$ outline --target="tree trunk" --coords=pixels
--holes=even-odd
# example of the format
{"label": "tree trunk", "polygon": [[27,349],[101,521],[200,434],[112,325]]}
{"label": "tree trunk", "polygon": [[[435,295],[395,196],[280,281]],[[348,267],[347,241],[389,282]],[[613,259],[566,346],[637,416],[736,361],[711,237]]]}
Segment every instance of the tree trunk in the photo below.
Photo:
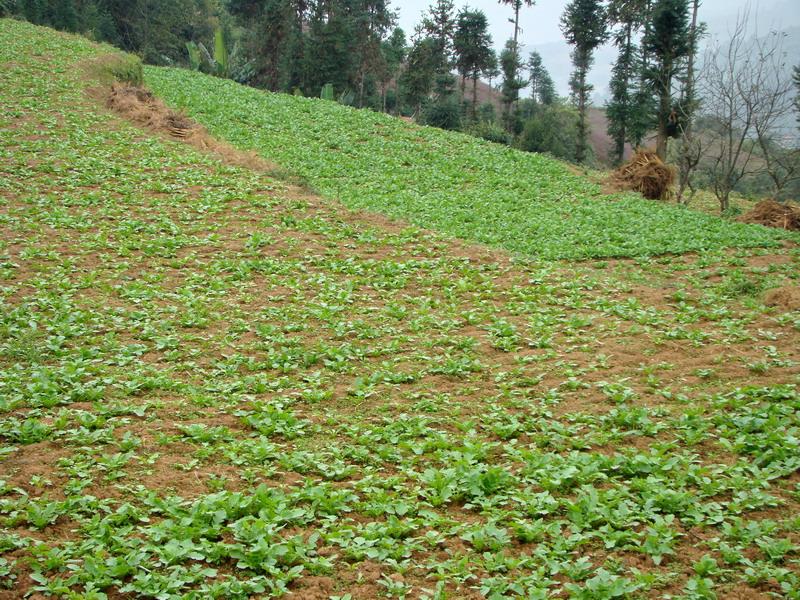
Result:
{"label": "tree trunk", "polygon": [[587,73],[585,68],[581,67],[578,76],[579,82],[578,105],[578,111],[579,115],[577,127],[578,138],[576,148],[576,161],[580,163],[584,161],[586,156],[587,138],[586,111],[586,95],[585,82]]}
{"label": "tree trunk", "polygon": [[689,182],[692,172],[697,165],[700,157],[693,154],[694,150],[692,131],[694,112],[694,65],[697,48],[697,17],[699,5],[699,0],[692,0],[692,20],[690,28],[690,49],[687,61],[686,81],[684,94],[685,114],[681,116],[685,123],[682,133],[681,154],[679,165],[680,169],[677,196],[677,203],[682,204],[688,204],[688,201],[684,201],[684,192],[687,186],[691,189]]}
{"label": "tree trunk", "polygon": [[657,156],[663,161],[666,161],[667,149],[667,143],[669,128],[669,123],[671,116],[671,77],[667,74],[671,73],[672,65],[667,63],[664,66],[660,83],[659,96],[659,113],[656,152]]}
{"label": "tree trunk", "polygon": [[472,109],[473,117],[473,121],[477,121],[477,84],[478,78],[476,74],[473,78]]}

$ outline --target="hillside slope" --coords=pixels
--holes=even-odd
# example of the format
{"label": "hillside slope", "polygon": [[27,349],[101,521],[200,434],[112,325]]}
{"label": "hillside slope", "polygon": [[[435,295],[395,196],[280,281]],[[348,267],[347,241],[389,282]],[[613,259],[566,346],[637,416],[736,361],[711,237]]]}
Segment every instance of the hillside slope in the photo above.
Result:
{"label": "hillside slope", "polygon": [[308,181],[322,195],[354,208],[376,211],[463,238],[542,258],[575,258],[655,255],[736,246],[742,247],[776,245],[784,234],[758,227],[744,225],[632,196],[602,197],[598,186],[571,172],[565,164],[542,155],[522,152],[461,134],[417,126],[383,114],[349,108],[329,101],[268,93],[186,70],[147,68],[146,80],[156,93],[206,126],[215,135],[242,149],[254,150]]}
{"label": "hillside slope", "polygon": [[797,249],[741,249],[653,259],[538,264],[348,208],[125,121],[98,101],[93,67],[113,65],[112,49],[15,21],[0,20],[0,599],[41,598],[199,600],[375,598],[506,598],[709,597],[766,600],[798,590],[800,427],[800,299]]}

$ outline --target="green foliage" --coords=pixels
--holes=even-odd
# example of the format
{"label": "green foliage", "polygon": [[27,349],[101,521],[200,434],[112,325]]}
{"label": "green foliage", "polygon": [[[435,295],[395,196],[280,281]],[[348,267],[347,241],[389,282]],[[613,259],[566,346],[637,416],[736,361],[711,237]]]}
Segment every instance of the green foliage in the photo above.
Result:
{"label": "green foliage", "polygon": [[502,98],[504,106],[504,114],[503,116],[507,130],[512,133],[518,133],[518,127],[515,122],[516,116],[513,110],[514,104],[519,100],[519,92],[527,83],[520,75],[522,64],[519,53],[519,48],[514,40],[508,40],[499,58],[500,66],[503,78],[502,87]]}
{"label": "green foliage", "polygon": [[323,86],[321,91],[320,98],[324,100],[333,101],[335,100],[334,89],[332,84],[328,83]]}
{"label": "green foliage", "polygon": [[676,137],[673,95],[673,80],[681,74],[685,67],[683,59],[688,55],[691,49],[691,43],[688,0],[657,0],[653,7],[651,22],[642,39],[642,47],[654,61],[645,71],[645,75],[658,99],[657,117],[658,123],[658,134],[657,151],[662,160],[666,158],[666,149],[667,137]]}
{"label": "green foliage", "polygon": [[531,98],[535,101],[541,104],[550,105],[556,101],[557,97],[554,83],[549,73],[543,63],[540,55],[537,51],[533,51],[530,55],[528,63],[529,73],[529,84],[531,87]]}
{"label": "green foliage", "polygon": [[217,28],[214,35],[214,62],[216,66],[216,70],[215,74],[222,77],[228,77],[230,73],[229,55],[223,30],[221,28]]}
{"label": "green foliage", "polygon": [[144,74],[142,61],[137,57],[129,54],[115,53],[94,61],[90,64],[88,68],[92,76],[109,86],[113,82],[122,82],[137,86],[143,85]]}
{"label": "green foliage", "polygon": [[523,131],[516,142],[518,148],[531,152],[542,152],[549,153],[556,157],[571,161],[577,160],[576,149],[578,115],[575,110],[558,104],[548,106],[544,105],[536,108],[531,117],[526,120]]}
{"label": "green foliage", "polygon": [[561,29],[567,42],[573,46],[572,57],[574,68],[570,81],[571,94],[578,111],[577,134],[575,149],[576,162],[583,162],[588,156],[588,132],[587,111],[593,86],[587,82],[587,74],[593,62],[593,53],[596,48],[608,38],[605,7],[597,0],[572,0],[566,7],[561,19]]}
{"label": "green foliage", "polygon": [[193,41],[189,41],[187,44],[187,49],[189,57],[189,65],[192,70],[199,71],[201,67],[202,62],[201,51],[197,43]]}
{"label": "green foliage", "polygon": [[493,121],[489,120],[480,120],[470,124],[467,128],[463,130],[466,134],[481,138],[487,141],[505,145],[511,145],[512,138],[505,129],[501,127]]}
{"label": "green foliage", "polygon": [[[147,84],[169,102],[186,111],[216,134],[241,148],[254,150],[308,181],[324,195],[340,199],[351,207],[378,211],[451,234],[518,252],[548,258],[618,256],[636,256],[738,245],[774,245],[783,234],[759,227],[744,225],[627,196],[604,202],[596,185],[571,173],[563,164],[543,156],[507,149],[468,136],[418,127],[382,114],[353,110],[319,100],[266,93],[183,70],[147,68]],[[559,216],[569,206],[569,223]]]}
{"label": "green foliage", "polygon": [[458,72],[465,82],[468,77],[472,79],[473,86],[472,105],[472,118],[475,119],[477,108],[477,81],[480,75],[486,72],[490,65],[492,53],[492,40],[488,30],[488,21],[486,15],[481,11],[473,11],[465,9],[459,12],[454,37],[454,50],[456,57],[455,64]]}

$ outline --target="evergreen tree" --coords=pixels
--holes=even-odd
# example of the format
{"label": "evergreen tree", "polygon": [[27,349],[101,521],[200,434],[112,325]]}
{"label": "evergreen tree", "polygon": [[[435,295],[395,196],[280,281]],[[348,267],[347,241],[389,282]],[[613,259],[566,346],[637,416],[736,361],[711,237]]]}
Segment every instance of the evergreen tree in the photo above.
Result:
{"label": "evergreen tree", "polygon": [[395,103],[398,96],[397,78],[407,53],[406,39],[404,31],[399,27],[394,29],[390,37],[381,43],[381,50],[385,63],[387,66],[385,79],[381,81],[382,101],[382,111],[387,112],[387,86],[393,78],[395,81]]}
{"label": "evergreen tree", "polygon": [[406,65],[399,79],[400,90],[403,101],[412,108],[414,115],[419,115],[422,104],[429,98],[433,85],[434,78],[439,62],[438,46],[432,38],[423,37],[416,40],[410,49]]}
{"label": "evergreen tree", "polygon": [[508,5],[512,7],[514,11],[514,18],[513,22],[514,26],[513,38],[514,47],[518,48],[520,27],[519,26],[519,17],[521,9],[524,5],[530,7],[534,5],[534,0],[499,0],[500,4]]}
{"label": "evergreen tree", "polygon": [[691,46],[688,0],[658,0],[654,6],[651,25],[641,42],[654,63],[648,66],[647,77],[658,99],[657,119],[658,123],[656,152],[662,160],[666,160],[667,139],[676,135],[679,115],[673,103],[673,82],[684,66],[684,60],[689,53]]}
{"label": "evergreen tree", "polygon": [[504,112],[503,116],[506,128],[509,132],[515,134],[519,132],[520,126],[516,117],[514,107],[519,98],[519,91],[526,86],[526,82],[518,76],[521,69],[522,65],[519,59],[519,52],[515,45],[514,41],[510,39],[506,43],[503,51],[500,56],[500,64],[503,77],[502,88],[502,99],[504,107]]}
{"label": "evergreen tree", "polygon": [[624,154],[625,144],[630,138],[630,130],[634,121],[641,121],[647,116],[634,114],[646,106],[637,104],[637,91],[635,86],[638,81],[638,70],[640,66],[640,59],[637,45],[634,40],[646,17],[646,0],[614,0],[609,3],[608,14],[609,24],[617,27],[613,34],[612,38],[618,49],[618,56],[613,68],[610,84],[611,98],[606,104],[606,113],[608,120],[607,130],[613,141],[612,157],[615,163],[621,162]]}
{"label": "evergreen tree", "polygon": [[456,67],[462,78],[462,98],[467,77],[472,79],[472,119],[476,119],[477,109],[477,84],[479,76],[487,68],[490,59],[492,40],[488,30],[488,21],[484,12],[465,9],[459,13],[454,38],[454,50],[456,57]]}
{"label": "evergreen tree", "polygon": [[554,103],[556,99],[556,95],[554,83],[549,73],[543,64],[542,58],[537,51],[533,51],[530,55],[528,63],[529,75],[529,84],[531,87],[531,97],[535,102],[546,105],[550,105]]}
{"label": "evergreen tree", "polygon": [[436,73],[449,72],[452,65],[453,47],[453,41],[456,25],[454,14],[454,3],[450,0],[436,0],[435,4],[430,6],[427,15],[423,18],[422,29],[433,42],[434,57],[436,62]]}
{"label": "evergreen tree", "polygon": [[229,9],[247,29],[246,45],[248,54],[254,57],[254,73],[250,83],[274,91],[287,89],[288,76],[286,71],[296,71],[296,66],[290,64],[292,59],[287,60],[292,42],[292,38],[296,36],[292,7],[289,0],[229,0]]}
{"label": "evergreen tree", "polygon": [[588,127],[586,115],[589,103],[589,97],[592,87],[587,81],[587,75],[593,61],[593,51],[607,38],[605,10],[599,0],[572,0],[567,6],[561,20],[561,28],[568,43],[573,46],[572,57],[574,68],[570,83],[573,100],[578,110],[578,120],[576,150],[576,161],[583,162],[586,158],[588,142]]}
{"label": "evergreen tree", "polygon": [[501,72],[497,52],[492,48],[488,57],[487,58],[487,65],[484,70],[484,74],[488,80],[490,88],[493,88],[493,81],[500,76]]}
{"label": "evergreen tree", "polygon": [[[519,52],[520,48],[519,37],[520,30],[519,21],[520,12],[523,5],[530,7],[534,5],[534,0],[499,0],[500,4],[508,5],[512,7],[514,11],[514,18],[513,20],[514,28],[511,47],[516,54],[509,64],[515,67],[515,71],[511,73],[504,73],[504,79],[511,81],[516,81],[520,79],[519,71],[522,67]],[[510,113],[511,107],[509,106],[506,110],[507,115]]]}

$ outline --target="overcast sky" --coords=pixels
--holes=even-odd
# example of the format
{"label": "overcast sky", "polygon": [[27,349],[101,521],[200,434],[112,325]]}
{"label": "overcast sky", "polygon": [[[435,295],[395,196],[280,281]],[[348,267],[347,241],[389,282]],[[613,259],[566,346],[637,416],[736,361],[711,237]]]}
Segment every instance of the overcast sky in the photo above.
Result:
{"label": "overcast sky", "polygon": [[[560,17],[568,0],[540,0],[532,7],[523,6],[520,23],[522,30],[520,41],[523,46],[523,56],[533,49],[540,51],[544,62],[555,82],[559,94],[567,96],[569,74],[571,70],[569,55],[570,49],[564,41],[559,26]],[[707,23],[710,34],[722,37],[729,31],[737,18],[737,14],[749,4],[751,21],[757,21],[759,33],[763,34],[772,29],[800,28],[800,0],[761,0],[757,1],[739,0],[701,0],[699,19]],[[499,51],[507,39],[513,36],[513,24],[508,21],[514,14],[510,6],[499,4],[497,0],[454,0],[457,9],[466,6],[484,11],[488,17],[495,48]],[[594,86],[595,101],[600,102],[607,97],[611,66],[616,57],[616,49],[607,45],[595,52],[595,62],[588,79]],[[423,14],[434,0],[412,0],[403,2],[395,1],[390,5],[399,13],[399,26],[403,28],[409,41]],[[792,64],[800,63],[800,56],[788,58]]]}

